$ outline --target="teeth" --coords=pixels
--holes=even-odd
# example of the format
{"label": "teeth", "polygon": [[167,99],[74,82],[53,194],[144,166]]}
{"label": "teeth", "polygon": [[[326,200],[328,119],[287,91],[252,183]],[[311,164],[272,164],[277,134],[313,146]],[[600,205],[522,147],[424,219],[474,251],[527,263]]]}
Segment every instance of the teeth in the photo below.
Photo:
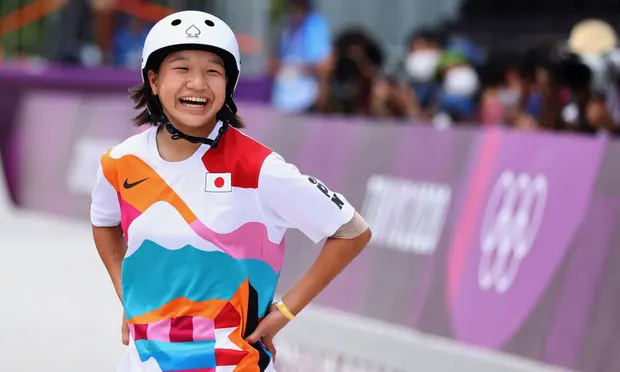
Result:
{"label": "teeth", "polygon": [[184,98],[180,98],[185,101],[199,103],[203,103],[203,104],[207,102],[207,100],[206,98],[198,97],[182,97]]}
{"label": "teeth", "polygon": [[203,105],[199,105],[191,104],[183,103],[184,106],[192,108],[201,108],[205,106]]}

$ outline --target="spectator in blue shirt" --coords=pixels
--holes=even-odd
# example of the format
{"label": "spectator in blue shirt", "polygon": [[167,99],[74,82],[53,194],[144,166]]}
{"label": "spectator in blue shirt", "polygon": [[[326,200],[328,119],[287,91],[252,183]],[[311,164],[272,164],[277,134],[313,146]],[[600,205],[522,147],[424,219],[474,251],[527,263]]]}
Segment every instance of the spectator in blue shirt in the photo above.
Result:
{"label": "spectator in blue shirt", "polygon": [[290,7],[290,15],[280,35],[273,63],[274,84],[272,94],[272,102],[277,110],[292,113],[297,113],[309,110],[316,102],[319,89],[318,77],[319,67],[328,61],[331,53],[331,39],[330,30],[326,20],[318,13],[313,11],[309,0],[287,0]]}
{"label": "spectator in blue shirt", "polygon": [[130,20],[125,22],[118,30],[114,39],[114,59],[115,65],[132,69],[139,69],[141,64],[141,59],[142,47],[146,39],[149,29],[142,20],[135,18],[131,18]]}

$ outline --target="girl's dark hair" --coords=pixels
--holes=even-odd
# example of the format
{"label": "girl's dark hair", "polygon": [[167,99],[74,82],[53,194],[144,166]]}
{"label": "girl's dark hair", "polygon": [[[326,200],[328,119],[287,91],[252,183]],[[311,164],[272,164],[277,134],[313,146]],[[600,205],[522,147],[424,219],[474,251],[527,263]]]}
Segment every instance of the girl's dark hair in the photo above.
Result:
{"label": "girl's dark hair", "polygon": [[[148,82],[146,82],[130,89],[130,97],[134,105],[134,109],[141,110],[139,114],[133,118],[134,125],[139,127],[143,125],[150,125],[157,126],[159,123],[153,121],[147,107],[149,102],[153,102],[158,99],[153,93]],[[244,128],[245,126],[241,117],[235,114],[234,118],[229,121],[229,125],[235,128]],[[223,115],[219,113],[217,114],[218,120],[220,117],[231,116],[229,115]],[[226,110],[225,106],[222,110]]]}

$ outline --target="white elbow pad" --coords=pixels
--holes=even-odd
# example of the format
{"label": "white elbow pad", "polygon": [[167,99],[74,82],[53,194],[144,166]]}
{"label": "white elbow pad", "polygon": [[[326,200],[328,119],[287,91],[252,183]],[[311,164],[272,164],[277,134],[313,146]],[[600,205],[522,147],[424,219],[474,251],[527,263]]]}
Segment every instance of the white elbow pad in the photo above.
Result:
{"label": "white elbow pad", "polygon": [[355,211],[353,218],[348,222],[340,227],[330,238],[347,239],[353,239],[359,236],[366,231],[369,227],[366,221]]}

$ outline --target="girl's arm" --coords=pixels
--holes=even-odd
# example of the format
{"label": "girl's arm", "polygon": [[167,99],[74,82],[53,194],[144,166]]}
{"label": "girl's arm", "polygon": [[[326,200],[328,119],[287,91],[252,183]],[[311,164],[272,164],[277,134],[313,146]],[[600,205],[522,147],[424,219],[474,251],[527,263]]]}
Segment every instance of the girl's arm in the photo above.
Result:
{"label": "girl's arm", "polygon": [[123,237],[123,232],[120,226],[112,227],[99,227],[93,226],[93,235],[95,244],[100,257],[104,265],[108,272],[118,296],[122,303],[121,277],[122,262],[127,249],[125,241]]}

